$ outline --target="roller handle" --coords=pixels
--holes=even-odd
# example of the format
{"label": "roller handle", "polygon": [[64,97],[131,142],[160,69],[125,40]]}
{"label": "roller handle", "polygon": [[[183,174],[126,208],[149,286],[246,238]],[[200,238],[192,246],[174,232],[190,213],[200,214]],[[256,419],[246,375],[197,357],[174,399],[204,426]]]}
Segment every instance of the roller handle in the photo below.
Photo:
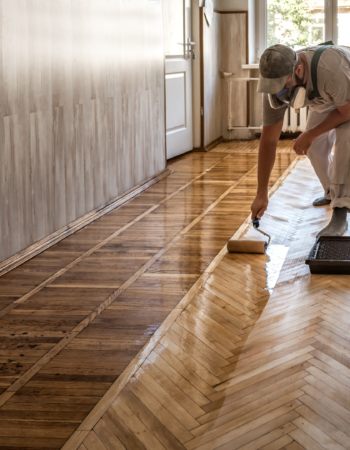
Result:
{"label": "roller handle", "polygon": [[259,223],[260,219],[256,217],[256,218],[252,220],[253,225],[255,229],[258,229],[259,227]]}
{"label": "roller handle", "polygon": [[265,252],[268,247],[270,243],[272,237],[263,231],[258,229],[259,227],[259,223],[260,219],[256,217],[252,220],[253,226],[255,229],[268,238],[268,242],[266,243],[265,241]]}

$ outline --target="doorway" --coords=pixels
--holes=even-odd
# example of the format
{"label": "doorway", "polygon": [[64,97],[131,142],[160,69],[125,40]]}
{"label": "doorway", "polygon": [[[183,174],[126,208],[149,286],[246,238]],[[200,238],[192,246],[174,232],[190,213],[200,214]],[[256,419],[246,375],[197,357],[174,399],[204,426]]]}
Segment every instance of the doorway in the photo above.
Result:
{"label": "doorway", "polygon": [[191,42],[191,0],[165,0],[163,4],[165,59],[165,79],[166,101],[166,127],[167,159],[169,159],[189,151],[193,149],[192,101],[192,60],[194,56],[194,48]]}

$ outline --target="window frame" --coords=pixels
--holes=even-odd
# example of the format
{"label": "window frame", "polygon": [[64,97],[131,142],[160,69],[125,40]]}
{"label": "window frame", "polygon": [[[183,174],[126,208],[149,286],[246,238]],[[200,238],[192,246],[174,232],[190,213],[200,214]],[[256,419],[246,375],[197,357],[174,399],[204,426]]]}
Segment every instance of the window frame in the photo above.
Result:
{"label": "window frame", "polygon": [[[258,62],[262,54],[267,47],[267,0],[256,0],[256,16],[258,19],[256,22],[256,58],[257,62]],[[338,0],[324,0],[325,10],[325,41],[332,41],[336,44],[338,40],[337,16],[338,8]]]}

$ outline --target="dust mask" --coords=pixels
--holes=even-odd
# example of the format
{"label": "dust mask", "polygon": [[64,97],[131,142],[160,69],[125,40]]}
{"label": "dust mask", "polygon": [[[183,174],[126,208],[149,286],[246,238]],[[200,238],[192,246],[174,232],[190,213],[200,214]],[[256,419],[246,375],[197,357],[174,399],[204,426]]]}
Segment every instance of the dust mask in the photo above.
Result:
{"label": "dust mask", "polygon": [[[295,70],[297,66],[297,62],[293,69],[292,77],[289,88],[283,88],[279,93],[275,94],[268,94],[269,102],[271,107],[275,109],[283,108],[287,105],[297,110],[305,106],[306,91],[305,87],[301,85],[304,77],[304,72],[302,78],[300,78],[295,74]],[[299,84],[293,87],[293,82],[295,76]]]}
{"label": "dust mask", "polygon": [[272,95],[273,94],[268,94],[270,106],[275,109],[279,109],[285,107],[286,105],[291,107],[295,109],[299,109],[305,106],[306,92],[305,87],[301,86],[295,86],[292,91],[290,97],[287,88],[283,89],[280,93]]}

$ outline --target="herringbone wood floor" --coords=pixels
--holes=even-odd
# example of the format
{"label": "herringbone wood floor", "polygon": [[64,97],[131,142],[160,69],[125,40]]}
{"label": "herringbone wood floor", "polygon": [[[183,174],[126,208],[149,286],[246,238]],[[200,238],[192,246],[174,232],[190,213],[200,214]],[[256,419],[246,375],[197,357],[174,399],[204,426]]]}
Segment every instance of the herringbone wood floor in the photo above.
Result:
{"label": "herringbone wood floor", "polygon": [[[225,450],[242,449],[247,450],[350,449],[350,280],[348,276],[311,275],[304,261],[318,231],[329,219],[329,208],[312,208],[312,200],[322,192],[308,160],[301,161],[272,199],[262,227],[274,237],[268,256],[225,254],[214,270],[207,277],[186,307],[94,427],[86,436],[79,450],[103,450],[126,449],[131,450],[178,449]],[[248,237],[256,236],[256,231],[249,230]]]}
{"label": "herringbone wood floor", "polygon": [[[248,142],[233,142],[220,145],[221,152],[187,154],[170,163],[173,173],[131,201],[105,215],[19,267],[0,277],[0,449],[45,450],[61,448],[76,450],[125,385],[179,314],[210,272],[214,258],[247,217],[256,190],[257,140]],[[272,187],[296,160],[290,141],[281,141],[270,183]]]}

